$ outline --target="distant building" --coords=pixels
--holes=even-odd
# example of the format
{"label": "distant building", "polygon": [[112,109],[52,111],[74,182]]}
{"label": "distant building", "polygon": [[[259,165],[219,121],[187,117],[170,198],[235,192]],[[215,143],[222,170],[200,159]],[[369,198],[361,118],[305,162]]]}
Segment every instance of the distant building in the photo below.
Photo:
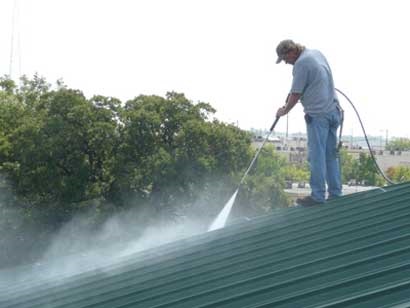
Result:
{"label": "distant building", "polygon": [[[274,145],[275,149],[280,153],[286,156],[291,163],[302,164],[307,161],[307,141],[306,136],[300,135],[296,136],[292,136],[288,138],[284,136],[269,136],[267,142]],[[387,151],[383,146],[378,146],[372,146],[373,153],[381,169],[386,171],[389,167],[406,166],[410,167],[410,151]],[[361,153],[369,153],[368,147],[363,145],[348,142],[344,140],[343,144],[348,153],[357,159]],[[267,134],[256,136],[253,141],[253,146],[256,148],[260,147]]]}

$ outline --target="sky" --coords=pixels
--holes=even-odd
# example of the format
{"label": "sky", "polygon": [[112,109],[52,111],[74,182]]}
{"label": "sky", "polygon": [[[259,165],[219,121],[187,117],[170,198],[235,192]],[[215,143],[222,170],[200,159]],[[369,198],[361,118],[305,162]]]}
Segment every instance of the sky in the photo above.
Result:
{"label": "sky", "polygon": [[[16,81],[22,74],[32,77],[36,72],[53,84],[60,78],[69,88],[80,89],[87,97],[101,95],[117,97],[124,102],[141,94],[165,96],[170,90],[181,93],[194,102],[208,102],[217,110],[216,117],[222,121],[235,124],[244,129],[267,129],[273,123],[277,109],[284,104],[292,79],[292,65],[276,64],[276,46],[282,39],[292,39],[308,48],[319,49],[327,58],[332,69],[336,87],[344,92],[355,104],[368,134],[373,136],[410,137],[410,102],[406,95],[409,80],[410,62],[410,20],[405,0],[375,0],[371,1],[349,0],[301,0],[285,1],[263,0],[0,0],[0,76],[9,75]],[[302,107],[299,103],[290,114],[279,121],[275,131],[285,132],[287,126],[290,133],[305,132]],[[350,104],[341,97],[341,103],[345,111],[344,135],[362,136],[360,125]]]}

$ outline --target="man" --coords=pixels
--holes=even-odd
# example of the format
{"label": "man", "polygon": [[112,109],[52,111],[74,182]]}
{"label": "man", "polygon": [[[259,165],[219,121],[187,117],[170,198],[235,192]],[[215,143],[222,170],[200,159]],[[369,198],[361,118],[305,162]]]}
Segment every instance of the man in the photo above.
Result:
{"label": "man", "polygon": [[285,105],[277,110],[276,116],[280,117],[288,113],[300,99],[304,109],[308,141],[308,158],[310,169],[310,178],[311,196],[295,200],[299,205],[309,206],[325,202],[326,182],[328,187],[328,198],[334,198],[342,195],[342,189],[339,162],[337,151],[337,130],[341,122],[341,111],[335,89],[331,70],[326,59],[320,51],[309,49],[291,40],[284,40],[279,43],[276,50],[278,57],[276,63],[283,61],[287,64],[293,65],[293,79],[291,89]]}

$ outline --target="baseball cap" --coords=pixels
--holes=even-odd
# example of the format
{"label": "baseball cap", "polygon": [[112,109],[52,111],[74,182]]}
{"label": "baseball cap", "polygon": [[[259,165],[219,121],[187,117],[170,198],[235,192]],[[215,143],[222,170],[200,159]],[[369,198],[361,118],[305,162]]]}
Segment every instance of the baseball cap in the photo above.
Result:
{"label": "baseball cap", "polygon": [[276,50],[278,57],[276,62],[277,64],[281,62],[283,60],[283,56],[287,54],[290,50],[292,50],[296,48],[296,43],[293,41],[288,39],[280,42],[277,47]]}

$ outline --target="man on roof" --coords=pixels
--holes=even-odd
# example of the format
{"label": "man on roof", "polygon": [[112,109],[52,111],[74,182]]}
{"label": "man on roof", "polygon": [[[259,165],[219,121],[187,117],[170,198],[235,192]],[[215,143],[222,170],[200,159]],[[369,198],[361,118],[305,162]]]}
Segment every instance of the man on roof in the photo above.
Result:
{"label": "man on roof", "polygon": [[320,51],[307,48],[291,40],[282,40],[275,49],[278,57],[276,63],[283,61],[287,64],[293,65],[293,78],[290,92],[284,106],[278,109],[276,114],[277,118],[286,115],[300,100],[304,110],[308,141],[308,158],[310,169],[310,179],[311,195],[296,200],[297,204],[304,206],[309,206],[326,202],[326,182],[328,190],[328,198],[338,197],[342,195],[342,188],[339,161],[337,153],[337,130],[341,123],[341,112],[330,67],[325,57]]}

